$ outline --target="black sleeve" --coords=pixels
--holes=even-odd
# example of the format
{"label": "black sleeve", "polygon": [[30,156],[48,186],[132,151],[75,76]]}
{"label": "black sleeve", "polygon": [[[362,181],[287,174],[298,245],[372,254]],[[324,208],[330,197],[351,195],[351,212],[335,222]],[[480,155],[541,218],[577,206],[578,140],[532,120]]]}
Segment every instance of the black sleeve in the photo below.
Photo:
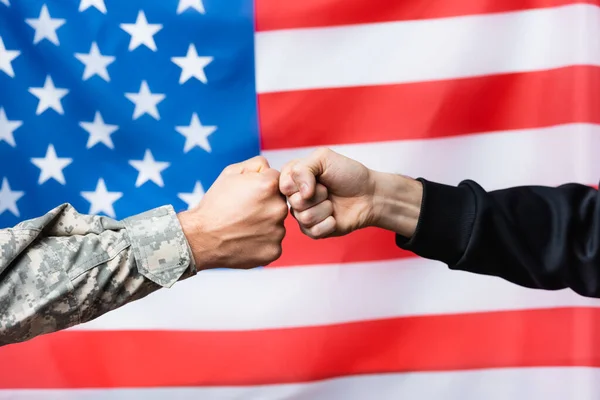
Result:
{"label": "black sleeve", "polygon": [[569,184],[557,187],[525,186],[487,192],[475,182],[469,180],[461,182],[458,186],[450,186],[419,179],[424,189],[420,216],[416,231],[410,240],[397,234],[396,242],[399,247],[409,250],[422,257],[444,262],[452,269],[500,277],[524,287],[552,290],[569,288],[582,295],[590,297],[600,297],[600,197],[597,189],[585,185]]}

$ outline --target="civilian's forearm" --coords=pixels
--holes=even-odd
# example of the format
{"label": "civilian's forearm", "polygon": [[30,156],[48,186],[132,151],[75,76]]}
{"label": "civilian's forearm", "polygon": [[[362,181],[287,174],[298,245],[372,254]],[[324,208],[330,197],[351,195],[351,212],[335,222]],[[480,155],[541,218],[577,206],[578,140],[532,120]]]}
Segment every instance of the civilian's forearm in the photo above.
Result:
{"label": "civilian's forearm", "polygon": [[422,199],[423,190],[420,182],[400,175],[377,172],[373,172],[376,187],[373,204],[375,219],[375,226],[388,230],[409,238],[414,234],[418,222]]}

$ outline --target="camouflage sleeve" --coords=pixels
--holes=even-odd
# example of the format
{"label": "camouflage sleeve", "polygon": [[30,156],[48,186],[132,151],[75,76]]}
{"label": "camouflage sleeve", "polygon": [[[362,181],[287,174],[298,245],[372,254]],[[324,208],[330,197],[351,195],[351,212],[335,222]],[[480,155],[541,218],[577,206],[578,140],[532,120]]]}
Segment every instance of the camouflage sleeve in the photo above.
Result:
{"label": "camouflage sleeve", "polygon": [[0,230],[0,346],[27,340],[39,335],[64,329],[90,320],[132,301],[142,298],[163,287],[170,287],[176,282],[196,274],[196,270],[189,246],[173,208],[168,205],[119,221],[106,217],[79,214],[70,204],[63,204],[41,217],[23,222],[13,228]]}

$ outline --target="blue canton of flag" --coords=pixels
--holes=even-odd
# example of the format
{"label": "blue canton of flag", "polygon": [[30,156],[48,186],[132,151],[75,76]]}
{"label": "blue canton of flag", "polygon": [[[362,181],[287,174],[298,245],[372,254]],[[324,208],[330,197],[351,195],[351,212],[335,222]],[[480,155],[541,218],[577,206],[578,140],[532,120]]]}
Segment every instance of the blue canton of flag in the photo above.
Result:
{"label": "blue canton of flag", "polygon": [[254,67],[254,18],[252,0],[163,0],[159,1],[109,0],[0,0],[0,227],[12,226],[21,220],[40,216],[61,203],[70,202],[79,212],[105,215],[119,219],[165,204],[172,204],[178,211],[196,205],[224,167],[259,154],[259,146]]}

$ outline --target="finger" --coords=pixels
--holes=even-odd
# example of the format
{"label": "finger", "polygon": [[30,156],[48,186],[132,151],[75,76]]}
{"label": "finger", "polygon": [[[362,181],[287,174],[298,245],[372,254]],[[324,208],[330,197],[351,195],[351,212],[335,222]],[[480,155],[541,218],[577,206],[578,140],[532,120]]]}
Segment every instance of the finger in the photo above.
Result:
{"label": "finger", "polygon": [[292,169],[299,160],[293,160],[284,165],[284,166],[281,170],[281,172],[279,184],[279,188],[281,193],[286,196],[291,196],[299,190],[292,178],[291,173]]}
{"label": "finger", "polygon": [[304,199],[301,194],[297,192],[290,196],[288,199],[290,206],[296,211],[303,211],[307,209],[325,201],[328,197],[328,191],[326,187],[321,184],[317,184],[316,187],[314,196],[309,199]]}
{"label": "finger", "polygon": [[336,222],[334,216],[329,216],[324,220],[317,224],[309,228],[304,228],[300,225],[302,232],[307,236],[313,239],[320,239],[328,237],[335,233],[336,227]]}
{"label": "finger", "polygon": [[242,162],[230,165],[224,170],[224,174],[242,174],[246,172],[260,172],[271,167],[265,157],[261,156],[256,156]]}
{"label": "finger", "polygon": [[251,176],[260,185],[255,188],[261,193],[262,199],[267,200],[273,196],[277,196],[282,203],[285,204],[287,210],[286,198],[279,190],[279,172],[275,169],[271,168],[267,168],[258,173],[254,173],[253,175],[249,175],[249,173],[246,173],[246,176]]}
{"label": "finger", "polygon": [[241,167],[241,173],[250,172],[262,172],[263,170],[270,169],[270,166],[266,158],[262,156],[257,156],[240,163]]}
{"label": "finger", "polygon": [[266,168],[260,171],[260,173],[264,176],[275,181],[275,185],[277,189],[278,189],[280,177],[280,172],[275,169],[271,168]]}
{"label": "finger", "polygon": [[301,194],[304,199],[308,199],[312,197],[316,189],[316,179],[324,173],[327,163],[327,159],[331,153],[330,150],[324,149],[319,149],[306,158],[299,161],[292,167],[292,177]]}
{"label": "finger", "polygon": [[284,198],[283,197],[276,199],[272,200],[272,205],[269,207],[275,220],[277,220],[281,226],[285,226],[285,221],[290,211],[289,210]]}
{"label": "finger", "polygon": [[325,200],[325,201],[303,211],[298,211],[294,209],[295,219],[300,223],[303,228],[310,228],[320,223],[325,220],[333,214],[333,206],[331,200]]}
{"label": "finger", "polygon": [[316,182],[317,174],[313,172],[313,167],[302,160],[293,166],[291,172],[291,177],[295,186],[303,199],[309,199],[314,196],[316,188]]}

